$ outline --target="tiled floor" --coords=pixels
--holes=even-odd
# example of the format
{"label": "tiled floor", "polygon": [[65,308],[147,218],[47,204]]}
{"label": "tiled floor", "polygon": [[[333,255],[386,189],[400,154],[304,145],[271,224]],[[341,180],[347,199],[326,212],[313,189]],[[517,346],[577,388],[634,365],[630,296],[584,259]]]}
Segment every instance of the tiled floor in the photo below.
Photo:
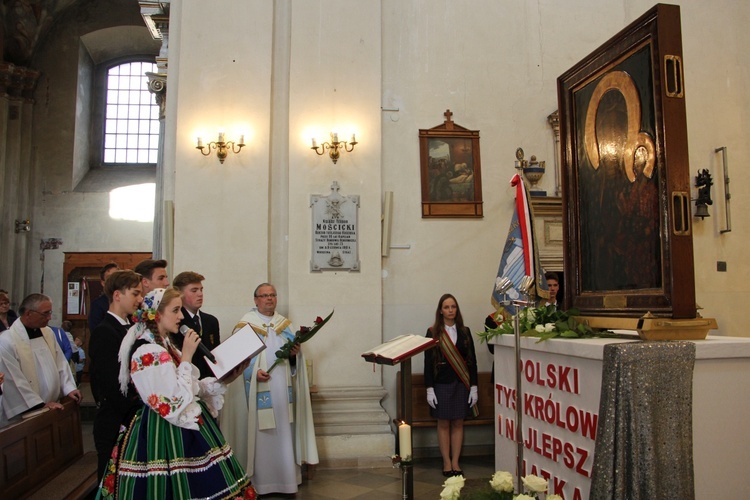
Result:
{"label": "tiled floor", "polygon": [[[400,470],[391,468],[367,469],[316,470],[313,479],[303,481],[296,496],[267,495],[262,499],[275,499],[294,498],[298,500],[373,500],[402,498],[402,482]],[[413,485],[415,499],[438,499],[445,479],[442,475],[442,460],[430,458],[415,461]],[[465,457],[460,461],[467,481],[466,490],[484,486],[494,473],[494,456],[483,456],[479,457]]]}

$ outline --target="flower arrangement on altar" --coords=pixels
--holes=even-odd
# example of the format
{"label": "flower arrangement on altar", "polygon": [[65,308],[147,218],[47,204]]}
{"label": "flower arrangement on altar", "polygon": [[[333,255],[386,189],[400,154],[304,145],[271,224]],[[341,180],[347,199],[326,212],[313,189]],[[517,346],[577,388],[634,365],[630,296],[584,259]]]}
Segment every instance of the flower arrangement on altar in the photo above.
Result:
{"label": "flower arrangement on altar", "polygon": [[[618,337],[618,335],[608,330],[595,329],[583,323],[576,321],[575,317],[581,313],[576,309],[561,310],[553,305],[537,307],[525,307],[519,311],[519,327],[521,336],[534,337],[539,337],[539,341],[555,338],[603,338]],[[496,336],[506,334],[514,334],[513,319],[507,317],[507,313],[502,308],[495,314],[495,320],[499,323],[499,327],[482,332],[477,332],[478,336],[485,342]]]}
{"label": "flower arrangement on altar", "polygon": [[316,318],[312,327],[301,326],[299,330],[296,332],[293,340],[288,340],[275,354],[276,360],[267,371],[270,373],[273,369],[275,367],[285,359],[289,359],[291,356],[291,351],[295,346],[308,341],[327,323],[332,316],[334,311],[333,311],[324,319],[318,317]]}
{"label": "flower arrangement on altar", "polygon": [[[454,476],[447,479],[443,485],[444,489],[440,493],[441,500],[540,500],[540,494],[546,494],[548,486],[547,480],[534,475],[528,475],[521,478],[526,492],[514,493],[513,476],[507,471],[497,471],[490,480],[488,488],[462,495],[461,491],[465,483],[465,478],[461,476]],[[547,500],[563,500],[560,495],[553,494],[543,497]]]}

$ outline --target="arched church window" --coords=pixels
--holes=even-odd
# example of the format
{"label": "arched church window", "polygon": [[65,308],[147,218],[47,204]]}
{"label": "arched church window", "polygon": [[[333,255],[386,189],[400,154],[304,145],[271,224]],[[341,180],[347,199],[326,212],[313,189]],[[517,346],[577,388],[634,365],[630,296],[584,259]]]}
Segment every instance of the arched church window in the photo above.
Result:
{"label": "arched church window", "polygon": [[148,88],[148,79],[145,72],[157,72],[156,64],[144,61],[129,61],[109,67],[106,74],[106,94],[103,140],[103,165],[153,165],[157,163],[159,139],[159,108]]}

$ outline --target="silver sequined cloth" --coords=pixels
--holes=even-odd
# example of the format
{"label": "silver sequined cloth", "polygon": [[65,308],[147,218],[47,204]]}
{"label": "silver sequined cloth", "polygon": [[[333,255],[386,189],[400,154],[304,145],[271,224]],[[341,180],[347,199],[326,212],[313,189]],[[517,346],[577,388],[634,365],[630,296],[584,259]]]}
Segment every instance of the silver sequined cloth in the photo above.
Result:
{"label": "silver sequined cloth", "polygon": [[590,499],[597,500],[611,499],[622,500],[694,499],[692,423],[692,388],[695,359],[695,346],[693,342],[671,341],[649,341],[645,342],[606,345],[604,351],[599,418],[590,493]]}

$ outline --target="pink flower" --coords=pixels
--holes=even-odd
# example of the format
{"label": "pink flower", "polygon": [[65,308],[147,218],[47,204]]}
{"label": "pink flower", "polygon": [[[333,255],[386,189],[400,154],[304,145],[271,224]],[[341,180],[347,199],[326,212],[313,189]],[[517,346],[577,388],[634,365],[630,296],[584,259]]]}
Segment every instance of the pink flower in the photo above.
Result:
{"label": "pink flower", "polygon": [[159,354],[159,362],[162,363],[167,363],[171,361],[171,357],[168,352],[164,351]]}
{"label": "pink flower", "polygon": [[155,394],[151,394],[148,398],[148,403],[152,408],[156,408],[159,402],[159,397]]}

